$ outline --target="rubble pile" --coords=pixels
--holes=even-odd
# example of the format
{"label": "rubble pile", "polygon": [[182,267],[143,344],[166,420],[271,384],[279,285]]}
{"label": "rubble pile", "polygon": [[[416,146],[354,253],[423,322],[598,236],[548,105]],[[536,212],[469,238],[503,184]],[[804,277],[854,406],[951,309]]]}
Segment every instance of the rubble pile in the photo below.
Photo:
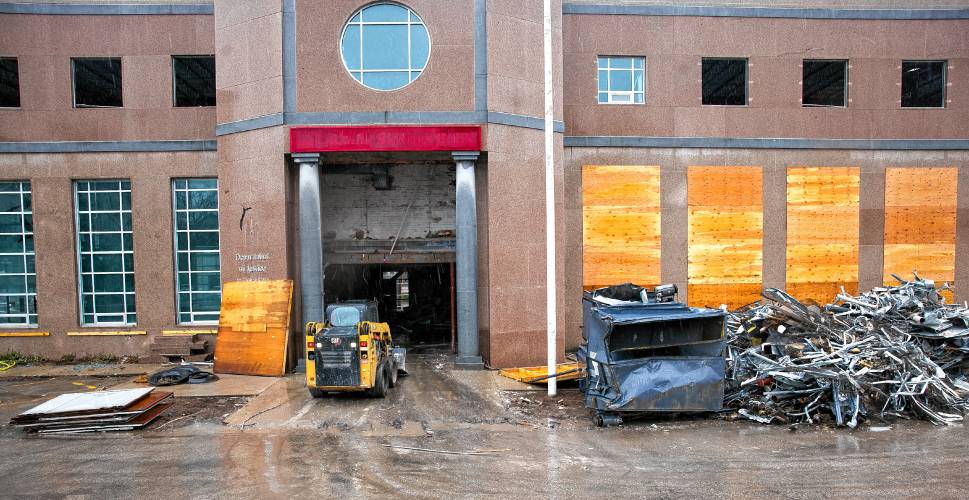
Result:
{"label": "rubble pile", "polygon": [[896,277],[900,285],[876,288],[857,297],[841,292],[834,303],[823,306],[801,302],[779,289],[765,289],[763,299],[728,315],[727,373],[725,405],[737,409],[740,416],[763,423],[815,423],[831,415],[838,426],[854,427],[865,418],[918,418],[942,425],[961,421],[969,406],[969,384],[963,376],[969,365],[969,308],[959,304],[947,304],[944,299],[935,283],[916,276],[913,282]]}

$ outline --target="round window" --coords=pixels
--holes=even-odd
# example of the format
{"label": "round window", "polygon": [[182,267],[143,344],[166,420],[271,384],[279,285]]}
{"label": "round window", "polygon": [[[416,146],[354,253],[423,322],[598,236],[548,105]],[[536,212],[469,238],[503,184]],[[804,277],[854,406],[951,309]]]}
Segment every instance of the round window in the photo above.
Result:
{"label": "round window", "polygon": [[377,3],[368,5],[355,13],[345,27],[341,41],[341,49],[344,65],[353,78],[365,86],[377,90],[387,91],[402,88],[418,78],[426,66],[430,51],[430,39],[426,28],[420,17],[407,7],[394,3]]}

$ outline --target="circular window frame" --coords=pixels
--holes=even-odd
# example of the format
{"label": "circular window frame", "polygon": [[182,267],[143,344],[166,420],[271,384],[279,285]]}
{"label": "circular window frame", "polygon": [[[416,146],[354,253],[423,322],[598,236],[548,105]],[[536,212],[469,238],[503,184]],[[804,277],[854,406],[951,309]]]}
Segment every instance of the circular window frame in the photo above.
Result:
{"label": "circular window frame", "polygon": [[[399,91],[411,86],[423,76],[431,62],[431,56],[433,51],[434,43],[429,29],[422,16],[413,9],[407,5],[399,2],[389,1],[375,1],[362,6],[353,11],[346,19],[340,34],[338,42],[338,50],[340,58],[345,74],[351,78],[356,84],[368,90],[386,93]],[[359,80],[353,75],[353,71],[349,68],[344,56],[343,48],[346,31],[350,26],[352,20],[356,15],[361,14],[365,9],[379,5],[391,5],[400,7],[406,9],[408,13],[416,16],[427,33],[428,41],[428,52],[427,61],[424,66],[419,75],[403,86],[392,89],[381,89],[372,87],[363,83],[362,78]],[[362,69],[363,61],[361,57],[361,74],[363,73]]]}

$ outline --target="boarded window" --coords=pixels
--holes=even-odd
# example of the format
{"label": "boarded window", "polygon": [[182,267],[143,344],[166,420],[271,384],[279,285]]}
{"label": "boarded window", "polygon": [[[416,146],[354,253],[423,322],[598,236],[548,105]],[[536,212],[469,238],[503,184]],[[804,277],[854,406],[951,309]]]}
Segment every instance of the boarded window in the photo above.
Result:
{"label": "boarded window", "polygon": [[174,87],[174,106],[179,107],[192,107],[215,106],[216,102],[215,81],[215,57],[210,56],[172,56]]}
{"label": "boarded window", "polygon": [[121,58],[73,58],[72,63],[74,102],[74,107],[122,107],[122,81]]}
{"label": "boarded window", "polygon": [[0,58],[0,107],[20,107],[19,76],[18,60],[15,58]]}
{"label": "boarded window", "polygon": [[901,107],[945,107],[946,61],[903,61],[902,66],[902,88]]}
{"label": "boarded window", "polygon": [[747,105],[747,59],[725,59],[703,58],[702,63],[702,105]]}
{"label": "boarded window", "polygon": [[847,106],[847,60],[804,60],[802,78],[802,106]]}

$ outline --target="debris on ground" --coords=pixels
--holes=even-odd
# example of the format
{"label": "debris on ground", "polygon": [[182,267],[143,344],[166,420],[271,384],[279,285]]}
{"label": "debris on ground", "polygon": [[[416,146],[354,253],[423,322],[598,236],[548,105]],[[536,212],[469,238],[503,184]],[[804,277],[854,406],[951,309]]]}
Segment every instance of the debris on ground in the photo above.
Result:
{"label": "debris on ground", "polygon": [[550,378],[555,378],[560,382],[571,380],[577,380],[584,377],[584,371],[577,362],[562,363],[557,365],[555,373],[549,374],[547,366],[508,368],[499,370],[499,375],[524,383],[535,384],[542,384],[547,385]]}
{"label": "debris on ground", "polygon": [[71,393],[58,396],[26,411],[11,419],[11,425],[22,427],[29,432],[36,432],[42,434],[51,434],[133,430],[145,427],[175,403],[172,392],[156,391],[152,388],[145,388],[84,393]]}
{"label": "debris on ground", "polygon": [[198,384],[210,382],[219,379],[214,373],[200,370],[198,367],[186,364],[164,369],[157,372],[147,377],[147,383],[153,386],[165,386],[176,385],[185,383],[192,384]]}
{"label": "debris on ground", "polygon": [[830,416],[838,426],[856,427],[864,419],[914,418],[947,425],[962,420],[969,407],[969,384],[964,373],[969,361],[969,308],[964,304],[947,304],[939,291],[949,289],[947,284],[938,289],[933,281],[916,276],[912,282],[894,276],[900,285],[879,287],[855,297],[842,290],[833,304],[802,303],[781,290],[770,288],[762,292],[763,299],[728,315],[727,382],[725,405],[737,409],[740,416],[761,423],[814,423]]}

